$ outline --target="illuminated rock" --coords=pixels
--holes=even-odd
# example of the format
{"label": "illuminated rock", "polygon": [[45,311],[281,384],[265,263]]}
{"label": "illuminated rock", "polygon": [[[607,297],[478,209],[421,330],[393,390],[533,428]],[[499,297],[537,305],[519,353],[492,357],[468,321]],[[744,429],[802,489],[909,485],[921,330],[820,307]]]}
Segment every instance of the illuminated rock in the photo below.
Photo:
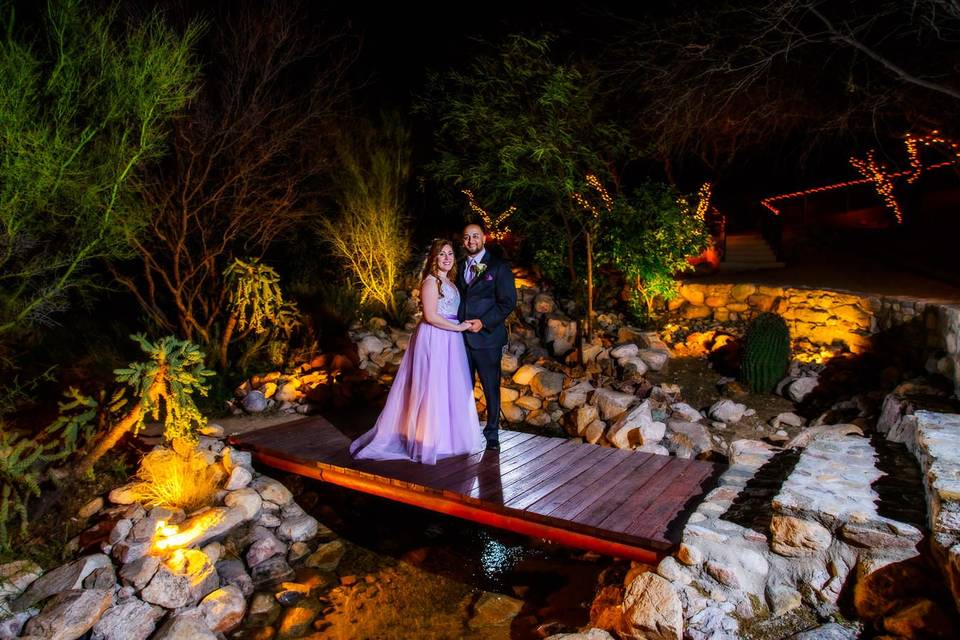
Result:
{"label": "illuminated rock", "polygon": [[561,373],[551,371],[543,370],[533,377],[530,382],[531,391],[538,396],[545,398],[549,398],[559,395],[563,389],[564,375]]}
{"label": "illuminated rock", "polygon": [[81,588],[84,579],[97,569],[108,566],[112,566],[109,557],[103,554],[94,554],[79,559],[50,571],[32,582],[25,592],[12,603],[10,609],[15,612],[25,610],[55,594],[69,590]]}
{"label": "illuminated rock", "polygon": [[224,505],[240,512],[245,520],[253,519],[259,514],[262,504],[262,498],[260,493],[255,489],[251,487],[230,491],[224,499]]}
{"label": "illuminated rock", "polygon": [[178,549],[158,568],[157,572],[141,594],[142,600],[171,609],[195,604],[219,586],[219,578],[215,569],[205,554],[195,549]]}
{"label": "illuminated rock", "polygon": [[207,628],[206,622],[201,613],[196,611],[191,611],[168,619],[151,640],[217,640],[218,636]]}
{"label": "illuminated rock", "polygon": [[70,640],[80,637],[95,625],[112,603],[113,594],[111,589],[98,590],[90,589],[88,590],[70,590],[59,593],[48,601],[39,615],[31,619],[26,626],[24,635],[55,640]]}
{"label": "illuminated rock", "polygon": [[627,586],[623,603],[623,619],[619,634],[621,638],[633,640],[681,640],[683,633],[683,607],[672,583],[651,571],[639,575]]}
{"label": "illuminated rock", "polygon": [[133,562],[124,565],[119,572],[119,576],[123,583],[130,585],[139,591],[148,584],[156,572],[160,564],[160,558],[156,556],[145,556]]}
{"label": "illuminated rock", "polygon": [[598,407],[603,420],[609,420],[617,418],[623,414],[637,399],[634,395],[620,392],[606,388],[601,388],[596,390],[592,397],[590,402]]}
{"label": "illuminated rock", "polygon": [[293,498],[292,494],[281,482],[265,476],[260,476],[252,482],[251,487],[257,491],[263,499],[274,503],[281,506],[288,504]]}
{"label": "illuminated rock", "polygon": [[162,608],[146,603],[135,597],[131,597],[108,609],[94,626],[92,631],[91,640],[147,640],[154,631],[156,623],[166,613]]}
{"label": "illuminated rock", "polygon": [[252,471],[244,466],[234,466],[230,473],[228,480],[224,487],[225,490],[230,491],[234,491],[246,487],[252,480]]}
{"label": "illuminated rock", "polygon": [[512,378],[513,382],[522,386],[529,385],[535,376],[546,369],[537,365],[529,364],[525,364],[518,369],[514,374]]}
{"label": "illuminated rock", "polygon": [[310,515],[301,515],[295,517],[285,518],[277,529],[277,534],[282,538],[291,542],[299,542],[311,539],[317,534],[318,528],[318,521]]}
{"label": "illuminated rock", "polygon": [[559,403],[561,407],[571,410],[586,404],[589,394],[594,391],[593,385],[589,381],[584,381],[567,388],[560,394]]}
{"label": "illuminated rock", "polygon": [[321,571],[334,571],[337,567],[346,550],[345,545],[339,540],[335,540],[328,543],[319,545],[315,552],[309,556],[305,563],[307,567],[315,568]]}
{"label": "illuminated rock", "polygon": [[233,629],[242,621],[246,608],[246,602],[240,589],[233,585],[228,585],[212,592],[203,599],[199,606],[202,612],[208,628],[215,633],[225,633]]}

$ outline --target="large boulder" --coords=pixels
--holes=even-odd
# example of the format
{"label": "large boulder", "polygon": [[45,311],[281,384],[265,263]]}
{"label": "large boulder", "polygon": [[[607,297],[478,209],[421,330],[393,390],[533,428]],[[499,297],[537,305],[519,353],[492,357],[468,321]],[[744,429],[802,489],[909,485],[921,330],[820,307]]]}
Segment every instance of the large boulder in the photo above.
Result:
{"label": "large boulder", "polygon": [[670,582],[653,572],[646,572],[637,576],[627,587],[623,603],[623,616],[618,635],[624,640],[681,640],[683,636],[683,608],[677,593]]}
{"label": "large boulder", "polygon": [[538,373],[530,382],[530,386],[533,393],[542,398],[548,398],[558,396],[563,389],[564,375],[560,373],[545,370]]}
{"label": "large boulder", "polygon": [[34,636],[48,640],[74,640],[82,636],[98,622],[103,614],[112,605],[113,595],[112,589],[71,589],[58,594],[47,602],[40,614],[27,623],[25,630],[26,636]]}
{"label": "large boulder", "polygon": [[22,611],[30,608],[55,594],[70,590],[82,588],[83,580],[97,569],[112,566],[110,558],[103,554],[93,554],[59,567],[49,572],[32,582],[27,590],[12,603],[10,608],[14,612]]}
{"label": "large boulder", "polygon": [[616,447],[625,449],[650,444],[656,444],[664,437],[666,425],[653,419],[649,400],[646,400],[628,411],[611,426],[607,434],[607,439]]}
{"label": "large boulder", "polygon": [[591,404],[595,405],[599,408],[602,419],[608,421],[620,417],[631,406],[638,400],[634,395],[620,392],[607,388],[600,388],[595,391],[591,399]]}
{"label": "large boulder", "polygon": [[156,623],[165,613],[163,608],[146,603],[135,597],[130,597],[118,604],[108,609],[94,626],[90,640],[147,640],[154,631]]}

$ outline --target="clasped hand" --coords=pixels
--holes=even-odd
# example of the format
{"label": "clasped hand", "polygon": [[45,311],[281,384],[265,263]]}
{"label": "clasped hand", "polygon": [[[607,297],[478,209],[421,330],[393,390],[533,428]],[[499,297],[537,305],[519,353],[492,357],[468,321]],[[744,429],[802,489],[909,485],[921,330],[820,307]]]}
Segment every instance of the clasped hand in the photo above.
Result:
{"label": "clasped hand", "polygon": [[461,327],[464,327],[464,330],[476,333],[480,331],[483,327],[482,322],[478,319],[470,319],[472,320],[467,320],[461,323]]}

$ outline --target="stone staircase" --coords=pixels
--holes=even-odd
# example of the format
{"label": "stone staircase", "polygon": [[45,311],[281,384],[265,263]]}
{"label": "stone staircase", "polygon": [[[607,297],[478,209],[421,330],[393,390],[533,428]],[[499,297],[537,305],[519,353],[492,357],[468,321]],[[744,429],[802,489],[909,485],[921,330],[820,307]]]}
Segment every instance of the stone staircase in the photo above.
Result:
{"label": "stone staircase", "polygon": [[718,267],[721,272],[747,271],[782,268],[786,265],[782,262],[778,262],[774,253],[764,238],[758,233],[747,233],[743,234],[731,234],[726,236],[726,253],[723,260]]}

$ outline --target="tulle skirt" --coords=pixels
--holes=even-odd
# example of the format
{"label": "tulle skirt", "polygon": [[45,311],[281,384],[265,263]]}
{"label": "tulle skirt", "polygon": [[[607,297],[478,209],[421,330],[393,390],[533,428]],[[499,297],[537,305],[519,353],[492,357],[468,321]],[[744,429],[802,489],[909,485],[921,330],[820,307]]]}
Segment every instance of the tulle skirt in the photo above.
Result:
{"label": "tulle skirt", "polygon": [[481,451],[486,446],[479,423],[463,337],[460,333],[437,328],[424,321],[417,326],[402,359],[385,405],[374,427],[354,441],[350,447],[351,454],[358,459],[390,460],[405,459],[433,465],[438,458]]}

